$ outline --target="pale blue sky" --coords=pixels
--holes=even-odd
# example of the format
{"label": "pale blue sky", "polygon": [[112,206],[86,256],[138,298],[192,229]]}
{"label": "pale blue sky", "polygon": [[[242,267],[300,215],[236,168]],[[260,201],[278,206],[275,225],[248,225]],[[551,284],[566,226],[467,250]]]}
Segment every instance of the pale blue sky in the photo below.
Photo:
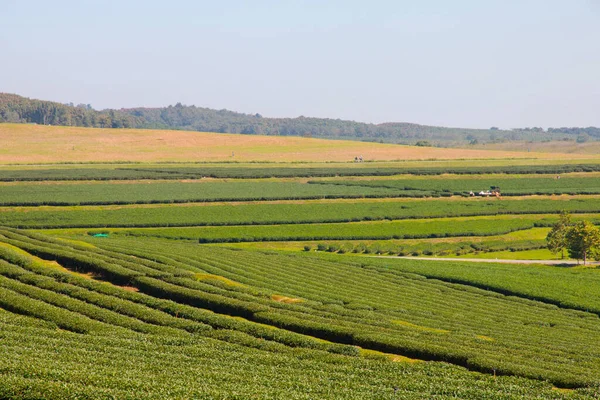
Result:
{"label": "pale blue sky", "polygon": [[304,0],[205,1],[181,0],[162,1],[148,0],[0,0],[0,91],[61,102],[90,103],[97,109],[142,106],[161,106],[180,103],[277,117],[316,116],[371,122],[398,121],[460,127],[600,126],[600,0],[420,0],[406,1]]}

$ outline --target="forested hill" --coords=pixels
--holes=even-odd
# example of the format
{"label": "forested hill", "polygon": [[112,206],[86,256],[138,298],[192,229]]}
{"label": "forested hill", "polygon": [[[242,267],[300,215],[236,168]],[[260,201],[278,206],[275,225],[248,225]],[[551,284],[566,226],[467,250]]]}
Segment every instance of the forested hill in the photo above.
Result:
{"label": "forested hill", "polygon": [[460,146],[479,143],[493,143],[522,140],[533,141],[558,140],[572,140],[583,141],[600,139],[600,128],[550,128],[546,131],[540,128],[515,129],[508,131],[495,128],[480,129],[451,128],[427,126],[409,123],[396,123],[370,124],[345,120],[301,117],[293,118],[265,118],[258,114],[251,115],[225,110],[218,110],[178,104],[161,108],[139,108],[96,111],[89,105],[77,105],[30,99],[17,95],[0,93],[0,122],[31,123],[70,126],[121,128],[177,129],[209,132],[298,136],[383,142],[392,143],[445,146]]}
{"label": "forested hill", "polygon": [[0,122],[25,123],[32,123],[48,125],[95,127],[126,128],[142,127],[144,121],[121,111],[112,110],[96,111],[89,105],[67,105],[55,102],[31,99],[12,94],[0,93]]}

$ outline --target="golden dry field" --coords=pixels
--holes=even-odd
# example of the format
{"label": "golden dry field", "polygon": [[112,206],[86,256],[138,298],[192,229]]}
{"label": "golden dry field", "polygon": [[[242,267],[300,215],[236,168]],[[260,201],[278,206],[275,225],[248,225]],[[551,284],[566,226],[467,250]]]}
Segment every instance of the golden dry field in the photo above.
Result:
{"label": "golden dry field", "polygon": [[122,129],[107,129],[14,124],[0,124],[0,164],[21,163],[97,162],[163,162],[167,161],[186,162],[208,161],[212,162],[225,161],[313,162],[328,161],[350,161],[359,155],[368,161],[455,159],[566,159],[580,159],[593,158],[595,154],[587,154],[533,153],[513,151],[493,151],[477,149],[450,149],[345,141],[337,141],[309,138],[224,134],[184,131]]}

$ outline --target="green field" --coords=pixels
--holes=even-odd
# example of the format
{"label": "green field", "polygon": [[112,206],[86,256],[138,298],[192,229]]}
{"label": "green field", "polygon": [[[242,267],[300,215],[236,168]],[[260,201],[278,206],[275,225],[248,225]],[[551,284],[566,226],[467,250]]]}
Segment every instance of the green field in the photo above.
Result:
{"label": "green field", "polygon": [[421,193],[427,196],[458,195],[467,195],[471,192],[478,193],[482,191],[488,191],[494,187],[499,187],[503,196],[542,195],[583,194],[600,194],[600,180],[594,175],[588,177],[572,176],[563,176],[558,179],[553,175],[542,177],[519,176],[505,177],[501,176],[489,177],[484,175],[467,178],[455,178],[451,176],[446,176],[440,179],[410,179],[378,180],[330,180],[312,181],[316,183],[327,185],[334,184],[351,187],[360,186],[366,189],[379,188],[396,189],[400,194],[404,193],[408,194]]}
{"label": "green field", "polygon": [[326,201],[227,203],[186,204],[182,205],[168,204],[97,206],[84,206],[0,207],[0,225],[25,228],[118,227],[164,227],[275,224],[320,223],[332,223],[450,217],[499,215],[542,214],[558,213],[564,210],[579,214],[600,212],[600,199],[595,197],[580,197],[549,199],[531,198],[526,201],[513,199],[455,199],[419,200],[365,199]]}
{"label": "green field", "polygon": [[[537,226],[549,226],[557,221],[557,216],[543,215],[515,216],[468,217],[416,220],[418,219],[394,221],[360,222],[317,224],[298,224],[200,227],[158,228],[120,228],[88,231],[92,233],[110,232],[114,234],[141,237],[147,236],[191,240],[198,240],[203,243],[268,241],[300,241],[323,240],[360,240],[373,239],[377,240],[445,237],[492,236],[533,228]],[[597,215],[585,215],[588,220],[600,220]]]}
{"label": "green field", "polygon": [[229,201],[233,200],[240,201],[290,199],[350,198],[373,197],[394,197],[394,190],[386,188],[377,188],[367,189],[359,187],[348,187],[336,185],[313,185],[296,182],[246,182],[242,181],[230,182],[159,182],[150,183],[124,182],[119,184],[102,182],[47,184],[6,184],[0,193],[0,205],[74,205],[172,203]]}
{"label": "green field", "polygon": [[[530,259],[545,260],[556,259],[556,255],[547,251],[545,237],[550,228],[532,228],[501,235],[458,237],[435,239],[423,239],[359,240],[323,241],[301,242],[300,245],[292,246],[292,242],[287,242],[287,246],[298,249],[345,253],[381,255],[400,256],[443,256],[473,258],[529,259],[524,257],[524,252],[532,252]],[[529,238],[517,239],[512,237],[514,233],[526,233]],[[543,231],[544,235],[541,239],[536,236],[538,231]],[[276,249],[276,242],[269,242]],[[285,250],[285,245],[280,248]]]}
{"label": "green field", "polygon": [[[593,343],[597,340],[600,324],[598,316],[555,307],[518,297],[504,297],[494,292],[433,280],[425,280],[422,275],[397,272],[389,266],[383,270],[311,257],[253,253],[244,254],[243,268],[238,267],[239,252],[204,248],[198,245],[133,239],[92,240],[96,247],[71,244],[42,236],[23,234],[17,231],[2,231],[4,242],[46,259],[56,259],[63,265],[77,265],[85,271],[116,284],[127,284],[138,288],[140,293],[158,299],[174,300],[183,305],[205,308],[223,315],[243,317],[247,324],[258,323],[277,327],[290,335],[271,333],[270,340],[283,345],[321,349],[356,357],[360,352],[348,345],[420,359],[446,361],[478,371],[545,379],[565,388],[596,384],[598,373]],[[100,334],[127,329],[145,333],[177,337],[191,331],[200,336],[219,330],[222,323],[198,315],[188,321],[175,321],[160,313],[141,316],[139,307],[114,299],[116,288],[99,291],[99,285],[82,278],[69,278],[67,273],[34,263],[29,257],[6,248],[2,257],[9,261],[2,264],[0,284],[5,290],[1,303],[3,307],[41,318],[68,330]],[[328,340],[331,344],[312,344],[310,339],[295,338],[296,334]],[[433,314],[426,312],[432,304],[438,304]],[[296,301],[276,302],[277,296]],[[147,321],[129,321],[132,315]],[[157,304],[153,309],[160,312],[165,307]],[[565,286],[575,288],[574,284],[563,280]],[[16,307],[12,302],[24,298]]]}
{"label": "green field", "polygon": [[203,202],[341,198],[378,198],[411,197],[415,198],[460,195],[467,195],[471,189],[478,192],[499,184],[504,195],[514,196],[541,194],[600,194],[599,179],[595,176],[585,178],[567,177],[562,179],[546,178],[534,178],[525,176],[508,178],[436,179],[421,180],[413,179],[381,180],[324,180],[308,182],[294,181],[251,181],[237,180],[220,182],[210,181],[159,181],[150,183],[137,181],[116,183],[91,181],[83,183],[35,183],[3,184],[0,193],[0,206],[77,205],[172,203]]}
{"label": "green field", "polygon": [[[80,335],[58,330],[52,324],[0,310],[0,323],[3,341],[3,356],[12,362],[4,364],[0,394],[3,398],[140,398],[153,399],[176,398],[243,398],[249,392],[260,398],[312,399],[316,397],[346,399],[449,398],[480,399],[492,395],[497,399],[530,398],[560,399],[565,398],[583,399],[593,395],[591,391],[578,391],[568,396],[559,393],[546,383],[511,377],[495,377],[473,373],[461,368],[441,363],[406,364],[322,354],[317,351],[292,350],[276,352],[232,344],[219,339],[188,337],[174,338],[166,336],[136,334],[132,332],[118,333],[113,330],[109,335],[88,335],[84,340]],[[23,344],[23,337],[27,337],[28,347]],[[27,364],[15,360],[28,359]],[[93,355],[94,363],[88,362]]]}
{"label": "green field", "polygon": [[[442,257],[489,258],[522,259],[524,252],[534,252],[537,256],[533,259],[544,260],[557,260],[557,255],[550,253],[546,248],[547,244],[545,238],[551,228],[533,228],[511,232],[507,234],[490,236],[448,237],[440,238],[414,239],[364,240],[291,241],[227,243],[227,246],[231,248],[269,250],[296,251],[315,251],[336,252],[342,254],[404,256],[435,256]],[[74,234],[82,234],[88,230],[47,230],[43,232],[55,235]]]}
{"label": "green field", "polygon": [[[600,283],[600,270],[594,267],[408,259],[399,256],[423,256],[546,260],[559,257],[546,251],[545,235],[563,209],[573,213],[573,219],[600,222],[600,206],[597,164],[567,161],[533,160],[471,160],[364,163],[244,163],[20,165],[0,167],[0,236],[0,398],[121,398],[424,399],[521,399],[595,399],[600,388],[600,302],[595,294]],[[500,185],[504,199],[464,198],[465,191],[485,189]]]}
{"label": "green field", "polygon": [[71,165],[33,166],[0,166],[0,181],[47,181],[168,179],[235,178],[312,177],[359,176],[388,176],[405,174],[419,176],[425,175],[430,176],[446,174],[473,175],[498,174],[561,174],[577,172],[589,172],[600,171],[600,163],[549,164],[543,165],[532,164],[530,160],[512,161],[517,165],[509,165],[509,160],[503,162],[485,161],[474,162],[467,160],[460,162],[455,161],[387,163],[302,163],[292,164],[270,163],[180,163],[166,163],[153,165],[141,164],[111,164],[85,165],[75,164]]}

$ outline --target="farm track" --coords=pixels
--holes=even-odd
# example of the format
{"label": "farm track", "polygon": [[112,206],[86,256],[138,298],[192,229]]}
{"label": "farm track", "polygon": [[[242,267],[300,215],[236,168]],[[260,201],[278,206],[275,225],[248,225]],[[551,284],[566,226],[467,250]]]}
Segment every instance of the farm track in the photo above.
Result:
{"label": "farm track", "polygon": [[[471,262],[482,263],[492,263],[515,264],[532,264],[562,266],[575,266],[582,265],[581,262],[570,260],[534,260],[502,259],[466,258],[438,257],[421,257],[399,256],[385,256],[379,255],[370,257],[383,258],[387,258],[417,260],[440,261]],[[592,266],[596,266],[600,265],[600,261],[589,261],[585,264],[591,267]]]}

